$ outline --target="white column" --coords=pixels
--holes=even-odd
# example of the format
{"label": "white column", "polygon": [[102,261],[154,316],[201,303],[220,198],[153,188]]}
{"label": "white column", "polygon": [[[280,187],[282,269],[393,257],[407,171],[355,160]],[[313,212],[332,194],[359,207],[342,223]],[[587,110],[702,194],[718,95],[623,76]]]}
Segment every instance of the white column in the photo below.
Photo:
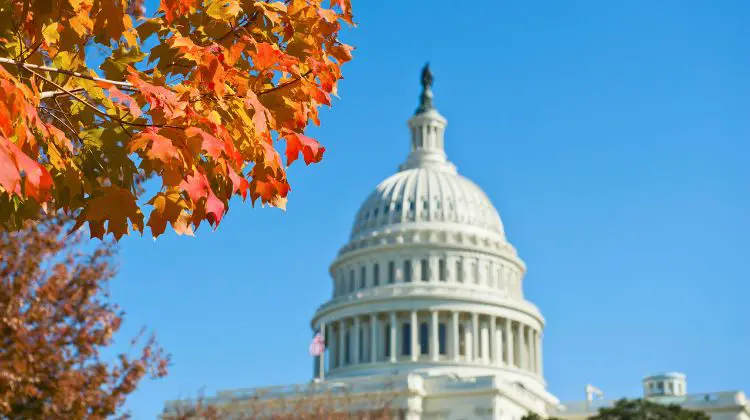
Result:
{"label": "white column", "polygon": [[536,368],[535,363],[535,359],[534,338],[533,329],[529,326],[526,331],[527,331],[527,352],[528,356],[527,361],[527,368],[530,372],[534,372]]}
{"label": "white column", "polygon": [[395,312],[391,312],[390,315],[390,363],[396,363],[397,359],[397,352],[398,348],[397,343],[397,318]]}
{"label": "white column", "polygon": [[515,365],[514,360],[514,355],[513,351],[514,347],[512,325],[510,318],[506,318],[505,321],[506,345],[506,354],[508,366],[511,367]]}
{"label": "white column", "polygon": [[459,362],[459,345],[460,341],[459,332],[459,313],[453,310],[451,321],[452,351],[452,355],[454,362]]}
{"label": "white column", "polygon": [[374,364],[377,360],[377,348],[378,350],[377,342],[378,320],[376,314],[370,314],[370,357],[369,361]]}
{"label": "white column", "polygon": [[472,350],[472,360],[478,360],[480,342],[479,335],[479,328],[478,315],[475,311],[471,316],[472,336],[473,341]]}
{"label": "white column", "polygon": [[[325,380],[325,360],[326,348],[324,347],[319,357],[319,376],[320,380]],[[326,324],[323,322],[321,322],[319,327],[321,336],[325,344],[327,338],[326,329]]]}
{"label": "white column", "polygon": [[490,358],[490,339],[489,334],[488,325],[486,321],[480,321],[480,340],[481,358],[481,362],[485,364],[489,364]]}
{"label": "white column", "polygon": [[523,370],[528,370],[528,356],[526,338],[526,327],[523,323],[519,323],[518,330],[518,335],[519,343],[518,341],[519,359],[519,367]]}
{"label": "white column", "polygon": [[543,368],[542,345],[542,335],[541,331],[537,331],[537,344],[536,348],[537,366],[537,373],[541,376],[543,376]]}
{"label": "white column", "polygon": [[352,364],[358,364],[360,361],[359,354],[360,356],[360,321],[359,316],[355,316],[354,319],[353,336],[354,334],[353,341],[353,353],[351,356]]}
{"label": "white column", "polygon": [[431,313],[431,334],[430,352],[432,361],[438,361],[439,357],[439,336],[438,313],[434,309]]}
{"label": "white column", "polygon": [[339,321],[339,343],[338,360],[339,358],[338,366],[342,368],[345,364],[346,344],[345,342],[346,340],[345,331],[346,327],[345,320],[343,319]]}
{"label": "white column", "polygon": [[491,355],[490,359],[491,363],[497,365],[498,363],[498,357],[499,353],[497,337],[496,322],[496,317],[491,315],[490,318],[490,349]]}
{"label": "white column", "polygon": [[411,333],[411,360],[414,362],[418,360],[419,355],[420,351],[419,347],[418,326],[417,311],[411,311],[410,323]]}

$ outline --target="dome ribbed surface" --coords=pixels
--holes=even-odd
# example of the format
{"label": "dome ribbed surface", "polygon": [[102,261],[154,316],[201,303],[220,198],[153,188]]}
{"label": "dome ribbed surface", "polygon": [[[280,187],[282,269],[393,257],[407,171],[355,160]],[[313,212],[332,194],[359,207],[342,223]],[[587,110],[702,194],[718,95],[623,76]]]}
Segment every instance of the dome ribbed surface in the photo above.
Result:
{"label": "dome ribbed surface", "polygon": [[379,184],[359,209],[351,233],[352,239],[361,234],[385,229],[393,225],[415,222],[436,222],[471,226],[491,231],[504,237],[504,231],[500,216],[485,193],[473,182],[451,171],[428,168],[413,168],[396,173]]}

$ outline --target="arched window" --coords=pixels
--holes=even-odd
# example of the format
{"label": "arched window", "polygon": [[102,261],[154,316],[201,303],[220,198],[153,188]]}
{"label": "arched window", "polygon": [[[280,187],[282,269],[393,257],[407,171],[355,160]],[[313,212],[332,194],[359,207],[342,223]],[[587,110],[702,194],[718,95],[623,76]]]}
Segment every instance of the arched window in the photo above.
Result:
{"label": "arched window", "polygon": [[441,355],[446,355],[447,353],[446,345],[447,329],[445,323],[439,323],[438,331],[439,353]]}
{"label": "arched window", "polygon": [[386,358],[390,358],[391,356],[391,333],[390,335],[391,324],[387,323],[384,328],[383,330],[384,338],[383,342],[385,343],[385,351],[384,353]]}
{"label": "arched window", "polygon": [[411,328],[410,323],[407,322],[402,325],[402,355],[407,356],[411,355]]}
{"label": "arched window", "polygon": [[362,265],[361,269],[360,288],[361,289],[367,288],[366,287],[366,267]]}
{"label": "arched window", "polygon": [[395,281],[395,263],[391,260],[388,265],[388,283],[392,285]]}
{"label": "arched window", "polygon": [[421,260],[421,265],[420,269],[421,273],[421,279],[424,283],[425,282],[429,280],[429,262],[426,258]]}
{"label": "arched window", "polygon": [[420,324],[419,336],[420,348],[420,354],[425,355],[429,355],[429,326],[426,322]]}
{"label": "arched window", "polygon": [[355,274],[353,269],[350,270],[349,287],[349,291],[350,293],[354,291],[355,289]]}
{"label": "arched window", "polygon": [[373,286],[378,286],[379,284],[379,267],[378,263],[375,263],[373,267]]}
{"label": "arched window", "polygon": [[463,283],[464,279],[463,266],[462,261],[463,260],[459,259],[456,262],[456,278],[457,282],[462,283]]}
{"label": "arched window", "polygon": [[444,282],[446,281],[446,264],[444,259],[440,259],[438,263],[439,279],[439,281]]}

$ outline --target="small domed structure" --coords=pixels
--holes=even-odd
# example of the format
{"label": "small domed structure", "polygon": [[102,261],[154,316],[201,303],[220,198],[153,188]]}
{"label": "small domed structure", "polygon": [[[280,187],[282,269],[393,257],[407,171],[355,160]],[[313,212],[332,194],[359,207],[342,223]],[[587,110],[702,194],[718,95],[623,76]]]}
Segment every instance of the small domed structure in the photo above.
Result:
{"label": "small domed structure", "polygon": [[684,374],[677,372],[667,372],[649,376],[643,379],[643,383],[644,397],[651,398],[683,396],[687,394],[686,376]]}

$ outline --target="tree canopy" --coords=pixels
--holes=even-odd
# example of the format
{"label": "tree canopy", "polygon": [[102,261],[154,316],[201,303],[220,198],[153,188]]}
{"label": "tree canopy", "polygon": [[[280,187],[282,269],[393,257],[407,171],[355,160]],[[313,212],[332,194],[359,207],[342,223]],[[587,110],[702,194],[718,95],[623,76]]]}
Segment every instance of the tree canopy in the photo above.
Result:
{"label": "tree canopy", "polygon": [[[624,399],[620,399],[611,407],[601,407],[596,415],[589,417],[589,420],[710,420],[710,416],[701,411],[687,409],[675,404],[671,404],[665,405],[642,399],[636,399],[632,400]],[[521,420],[544,420],[537,413],[528,413]],[[548,420],[562,420],[555,417],[549,417]]]}
{"label": "tree canopy", "polygon": [[128,396],[143,377],[149,374],[156,377],[165,376],[168,360],[151,336],[132,356],[125,353],[114,355],[108,362],[101,352],[110,345],[121,324],[123,312],[108,300],[107,286],[115,271],[112,262],[115,250],[111,241],[82,247],[80,235],[70,236],[66,233],[73,221],[70,217],[57,214],[47,216],[15,232],[0,231],[0,419],[105,419],[117,414]]}
{"label": "tree canopy", "polygon": [[598,414],[590,418],[592,420],[710,420],[709,416],[703,412],[687,409],[675,404],[661,404],[647,400],[641,399],[630,400],[622,399],[616,402],[614,406],[600,408]]}
{"label": "tree canopy", "polygon": [[[161,0],[155,13],[146,17],[142,0],[9,0],[0,5],[0,227],[14,231],[43,213],[61,209],[76,217],[75,229],[87,224],[92,237],[110,234],[117,239],[132,230],[143,233],[147,225],[154,237],[161,235],[169,224],[177,232],[190,234],[205,221],[216,228],[234,196],[284,208],[290,188],[286,170],[301,154],[306,164],[321,161],[325,148],[304,133],[309,123],[319,124],[318,108],[330,105],[341,75],[341,65],[351,59],[351,47],[338,41],[341,24],[354,24],[349,0],[284,0]],[[156,179],[156,191],[148,197],[139,196],[138,178]]]}

